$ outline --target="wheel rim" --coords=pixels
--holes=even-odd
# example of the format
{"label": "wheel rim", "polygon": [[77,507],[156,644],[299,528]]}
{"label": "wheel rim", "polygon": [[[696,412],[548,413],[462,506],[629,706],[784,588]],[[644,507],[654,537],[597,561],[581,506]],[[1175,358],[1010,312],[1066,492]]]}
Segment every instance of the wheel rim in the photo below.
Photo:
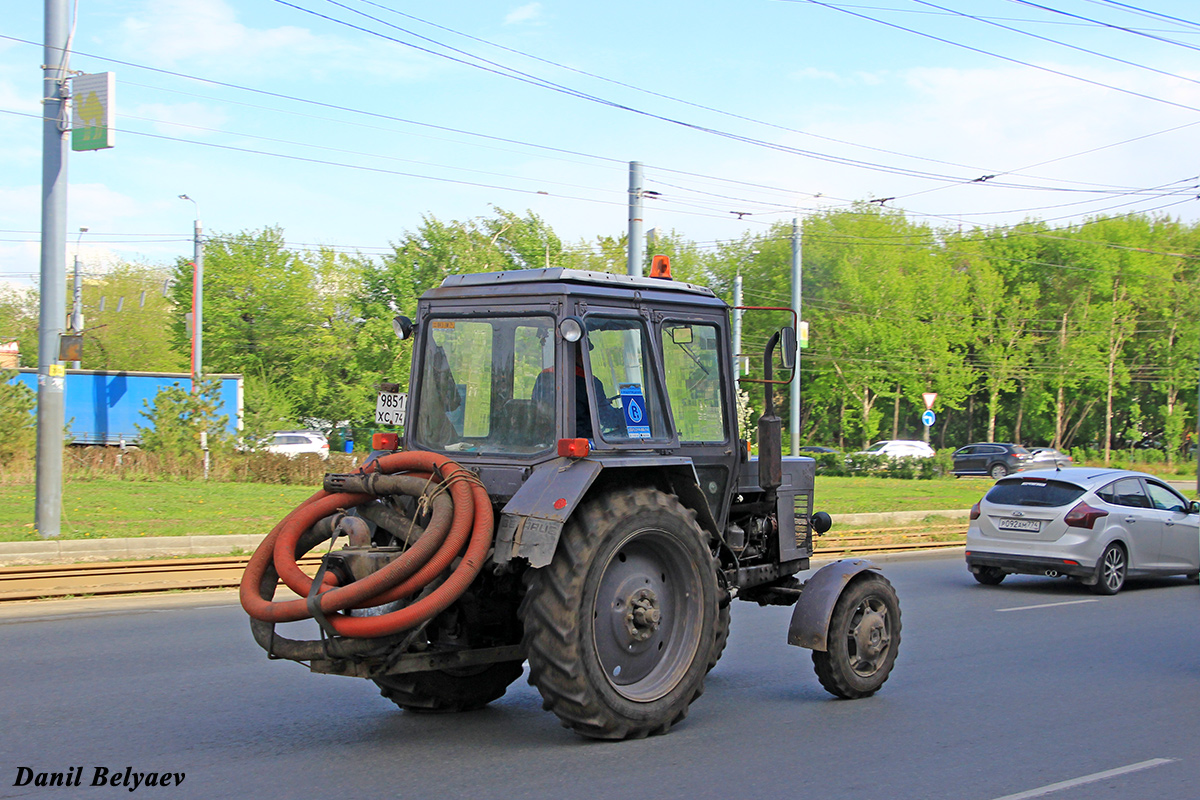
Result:
{"label": "wheel rim", "polygon": [[1105,552],[1102,567],[1102,578],[1107,588],[1114,591],[1120,588],[1124,581],[1125,561],[1123,552],[1120,548],[1114,547]]}
{"label": "wheel rim", "polygon": [[643,530],[631,534],[614,551],[605,566],[593,604],[594,642],[600,666],[610,686],[624,698],[647,703],[664,696],[678,684],[693,662],[698,648],[703,621],[701,576],[684,548],[674,539],[661,531]]}
{"label": "wheel rim", "polygon": [[849,664],[854,673],[865,678],[873,676],[887,661],[892,639],[891,623],[887,607],[882,598],[875,595],[869,595],[862,600],[851,615],[847,636],[847,651]]}
{"label": "wheel rim", "polygon": [[994,479],[999,479],[1007,476],[1007,469],[1002,465],[998,465],[992,468],[991,474]]}

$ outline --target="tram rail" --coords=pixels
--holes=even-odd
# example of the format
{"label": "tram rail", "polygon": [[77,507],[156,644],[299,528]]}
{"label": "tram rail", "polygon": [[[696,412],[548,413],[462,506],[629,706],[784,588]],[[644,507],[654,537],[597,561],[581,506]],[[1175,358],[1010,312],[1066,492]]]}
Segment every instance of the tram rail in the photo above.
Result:
{"label": "tram rail", "polygon": [[[246,555],[196,558],[184,557],[137,561],[117,561],[0,567],[0,603],[76,597],[159,593],[193,590],[237,588],[250,557]],[[917,551],[961,545],[965,537],[965,527],[961,525],[900,527],[861,530],[841,535],[819,537],[814,553],[815,557],[837,557]],[[299,565],[312,575],[319,566],[320,556],[311,556],[299,560]],[[953,539],[945,540],[946,535],[954,535]]]}

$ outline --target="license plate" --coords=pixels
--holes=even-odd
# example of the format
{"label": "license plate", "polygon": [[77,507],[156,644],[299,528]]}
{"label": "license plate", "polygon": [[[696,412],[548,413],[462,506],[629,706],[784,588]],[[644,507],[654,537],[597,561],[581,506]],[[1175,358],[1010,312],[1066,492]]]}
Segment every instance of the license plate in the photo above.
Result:
{"label": "license plate", "polygon": [[1040,531],[1040,520],[1016,519],[999,519],[996,523],[998,529],[1005,530],[1010,530],[1036,532]]}
{"label": "license plate", "polygon": [[404,426],[405,418],[407,399],[407,393],[394,393],[382,392],[378,395],[375,419],[376,424],[381,425]]}

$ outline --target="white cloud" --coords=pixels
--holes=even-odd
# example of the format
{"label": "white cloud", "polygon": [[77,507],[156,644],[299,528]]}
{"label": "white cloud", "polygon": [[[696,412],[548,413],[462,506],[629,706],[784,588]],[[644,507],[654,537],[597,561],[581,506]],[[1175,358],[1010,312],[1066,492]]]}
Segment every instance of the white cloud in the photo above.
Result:
{"label": "white cloud", "polygon": [[[428,58],[395,44],[370,36],[361,43],[352,40],[359,35],[347,29],[346,36],[317,34],[308,28],[290,25],[257,29],[242,22],[236,9],[224,0],[147,0],[137,15],[128,17],[122,23],[126,48],[144,55],[138,60],[175,67],[184,64],[203,67],[206,73],[240,76],[248,83],[258,84],[266,73],[274,77],[297,73],[321,81],[329,75],[351,71],[361,74],[364,63],[372,65],[366,75],[385,75],[390,79],[424,74],[428,69]],[[331,23],[311,18],[326,29],[342,31]]]}
{"label": "white cloud", "polygon": [[532,2],[514,9],[507,14],[503,24],[511,25],[537,21],[541,17],[542,7],[540,2]]}

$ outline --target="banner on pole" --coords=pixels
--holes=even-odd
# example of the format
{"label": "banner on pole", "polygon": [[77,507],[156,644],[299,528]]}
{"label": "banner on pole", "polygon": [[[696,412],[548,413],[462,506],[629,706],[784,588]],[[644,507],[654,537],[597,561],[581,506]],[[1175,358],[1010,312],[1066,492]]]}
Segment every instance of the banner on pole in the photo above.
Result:
{"label": "banner on pole", "polygon": [[114,147],[115,99],[115,72],[79,75],[72,78],[73,115],[72,130],[72,151],[88,151]]}

